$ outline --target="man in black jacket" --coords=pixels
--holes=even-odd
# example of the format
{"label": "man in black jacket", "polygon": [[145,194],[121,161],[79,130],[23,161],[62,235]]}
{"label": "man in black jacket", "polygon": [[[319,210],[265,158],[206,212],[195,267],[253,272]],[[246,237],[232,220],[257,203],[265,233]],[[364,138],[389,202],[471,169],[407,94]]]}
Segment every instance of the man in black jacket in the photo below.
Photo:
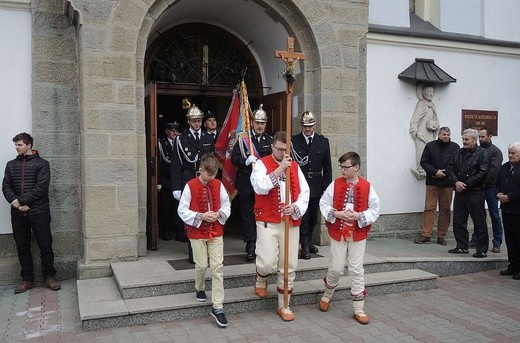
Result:
{"label": "man in black jacket", "polygon": [[311,253],[318,253],[318,249],[313,245],[313,231],[318,222],[319,203],[321,196],[332,180],[332,175],[331,158],[329,140],[325,137],[315,132],[316,117],[311,111],[305,111],[300,117],[300,124],[302,127],[302,132],[292,137],[291,153],[293,160],[298,163],[310,188],[310,196],[308,208],[302,218],[300,230],[301,257],[304,259],[311,259]]}
{"label": "man in black jacket", "polygon": [[500,272],[501,275],[513,275],[513,279],[520,280],[520,142],[514,142],[508,146],[508,154],[509,162],[507,162],[500,168],[496,185],[497,197],[500,203],[504,227],[506,246],[507,246],[509,263],[508,267]]}
{"label": "man in black jacket", "polygon": [[458,144],[451,141],[450,137],[451,133],[449,127],[441,127],[439,131],[437,140],[427,143],[421,157],[421,165],[426,173],[426,180],[425,203],[423,221],[423,230],[421,236],[413,241],[418,244],[429,243],[433,228],[437,206],[439,206],[439,216],[437,226],[437,243],[441,245],[446,245],[445,236],[450,224],[452,198],[454,182],[447,177],[446,169],[454,153],[460,148]]}
{"label": "man in black jacket", "polygon": [[[484,188],[485,199],[492,222],[493,237],[492,242],[493,246],[492,251],[494,253],[500,253],[500,248],[502,241],[503,230],[498,207],[498,201],[496,197],[496,182],[499,170],[502,164],[503,156],[499,148],[492,144],[492,133],[491,129],[487,127],[484,127],[479,130],[479,140],[480,146],[487,150],[489,161],[489,169],[486,178]],[[474,232],[470,240],[469,247],[476,247],[476,243],[478,240],[477,234]]]}
{"label": "man in black jacket", "polygon": [[52,238],[50,225],[51,219],[49,201],[50,167],[48,162],[40,157],[37,151],[32,149],[33,139],[28,133],[20,133],[13,138],[18,155],[15,159],[8,162],[6,166],[2,187],[3,194],[11,206],[11,220],[14,238],[17,246],[18,256],[21,266],[21,273],[22,281],[14,291],[17,295],[35,287],[32,255],[31,250],[31,229],[41,253],[42,273],[47,287],[55,292],[61,288],[59,284],[55,279],[56,270],[54,268],[54,254],[52,248]]}
{"label": "man in black jacket", "polygon": [[474,129],[465,129],[462,135],[463,147],[455,152],[448,166],[447,170],[448,176],[455,185],[455,189],[453,221],[453,228],[455,237],[457,244],[456,248],[449,250],[449,253],[464,254],[468,254],[469,234],[467,227],[468,216],[471,216],[478,239],[476,250],[472,257],[480,258],[487,257],[489,241],[485,218],[484,193],[484,184],[487,172],[489,168],[489,160],[485,149],[477,145],[478,135],[478,131]]}

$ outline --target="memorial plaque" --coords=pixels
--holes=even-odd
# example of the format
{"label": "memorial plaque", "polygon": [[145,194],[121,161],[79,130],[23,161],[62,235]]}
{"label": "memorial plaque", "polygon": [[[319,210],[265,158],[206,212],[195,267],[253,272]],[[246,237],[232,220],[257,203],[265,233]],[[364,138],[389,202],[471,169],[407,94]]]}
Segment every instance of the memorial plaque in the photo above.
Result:
{"label": "memorial plaque", "polygon": [[465,109],[462,109],[461,124],[462,132],[464,129],[471,128],[478,130],[483,127],[490,127],[493,136],[498,136],[498,111]]}

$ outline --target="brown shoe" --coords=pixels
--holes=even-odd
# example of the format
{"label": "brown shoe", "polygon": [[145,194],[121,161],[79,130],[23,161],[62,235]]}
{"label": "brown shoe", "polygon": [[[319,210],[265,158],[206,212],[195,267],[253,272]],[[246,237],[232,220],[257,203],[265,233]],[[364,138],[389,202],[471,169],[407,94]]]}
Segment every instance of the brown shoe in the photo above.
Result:
{"label": "brown shoe", "polygon": [[26,291],[35,287],[35,283],[30,281],[22,281],[14,291],[15,294],[18,294],[26,292]]}
{"label": "brown shoe", "polygon": [[445,240],[445,238],[439,237],[437,239],[437,244],[441,245],[446,246],[447,244]]}
{"label": "brown shoe", "polygon": [[45,282],[46,287],[53,291],[57,291],[61,289],[61,287],[59,283],[53,278],[55,277],[48,277]]}
{"label": "brown shoe", "polygon": [[327,312],[329,308],[331,299],[328,302],[323,300],[323,297],[319,302],[319,309],[323,312]]}
{"label": "brown shoe", "polygon": [[254,290],[255,295],[256,295],[261,298],[266,298],[268,294],[267,291],[267,284],[265,288],[257,287],[255,285]]}
{"label": "brown shoe", "polygon": [[295,318],[295,316],[293,312],[288,308],[279,308],[278,307],[277,312],[280,316],[282,319],[282,320],[287,322],[289,321],[293,321]]}
{"label": "brown shoe", "polygon": [[430,242],[430,237],[420,236],[422,237],[414,239],[414,243],[419,244],[429,244]]}
{"label": "brown shoe", "polygon": [[360,324],[365,325],[369,323],[369,317],[367,315],[361,314],[353,314],[354,319],[360,323]]}
{"label": "brown shoe", "polygon": [[492,253],[500,253],[500,247],[496,246],[493,246],[492,251]]}

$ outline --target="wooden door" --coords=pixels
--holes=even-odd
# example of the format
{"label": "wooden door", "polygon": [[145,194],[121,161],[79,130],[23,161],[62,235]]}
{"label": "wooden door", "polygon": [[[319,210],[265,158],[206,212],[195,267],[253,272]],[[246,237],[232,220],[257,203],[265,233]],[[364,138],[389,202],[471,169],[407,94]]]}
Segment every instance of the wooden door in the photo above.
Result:
{"label": "wooden door", "polygon": [[263,96],[262,99],[263,109],[265,110],[268,116],[268,121],[266,129],[267,133],[273,134],[278,131],[286,130],[286,109],[287,97],[285,92],[281,92]]}
{"label": "wooden door", "polygon": [[149,83],[145,89],[145,96],[146,136],[147,180],[147,213],[146,222],[147,248],[150,250],[158,250],[158,238],[159,234],[158,225],[158,194],[157,190],[158,178],[158,173],[157,146],[158,142],[157,137],[157,87],[156,83]]}

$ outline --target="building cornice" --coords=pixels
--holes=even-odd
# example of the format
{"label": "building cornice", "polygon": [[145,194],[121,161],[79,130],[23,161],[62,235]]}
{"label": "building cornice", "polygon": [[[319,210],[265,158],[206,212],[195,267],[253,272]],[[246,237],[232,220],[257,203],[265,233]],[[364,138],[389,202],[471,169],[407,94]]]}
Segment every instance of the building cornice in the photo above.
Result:
{"label": "building cornice", "polygon": [[452,51],[461,51],[477,53],[482,53],[494,55],[520,57],[520,43],[512,42],[500,41],[482,38],[478,39],[473,37],[470,38],[458,36],[456,40],[448,36],[444,37],[436,37],[424,34],[422,35],[416,33],[412,34],[399,34],[395,32],[383,32],[370,28],[367,34],[367,41],[370,43],[376,43],[390,45],[416,47],[433,48]]}
{"label": "building cornice", "polygon": [[26,11],[30,11],[31,4],[31,0],[0,0],[0,9],[9,9]]}

